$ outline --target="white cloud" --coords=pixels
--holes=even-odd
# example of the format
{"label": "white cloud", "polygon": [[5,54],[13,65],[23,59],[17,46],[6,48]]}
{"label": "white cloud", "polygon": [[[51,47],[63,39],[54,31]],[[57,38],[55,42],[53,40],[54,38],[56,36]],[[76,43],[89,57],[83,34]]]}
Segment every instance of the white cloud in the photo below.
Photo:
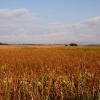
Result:
{"label": "white cloud", "polygon": [[12,10],[10,9],[1,9],[0,12],[0,18],[4,18],[15,17],[20,17],[26,15],[27,15],[28,12],[27,9],[23,8],[21,9]]}
{"label": "white cloud", "polygon": [[44,21],[40,18],[36,16],[35,16],[26,9],[24,8],[20,8],[22,9],[13,9],[15,10],[9,9],[0,9],[0,41],[2,41],[11,43],[15,42],[14,43],[20,42],[21,43],[56,43],[78,42],[83,43],[100,43],[100,23],[100,16],[99,16],[85,20],[86,21],[76,23],[74,24],[70,24],[70,25],[66,23],[54,23],[56,22],[50,23],[45,23],[45,21],[43,22]]}

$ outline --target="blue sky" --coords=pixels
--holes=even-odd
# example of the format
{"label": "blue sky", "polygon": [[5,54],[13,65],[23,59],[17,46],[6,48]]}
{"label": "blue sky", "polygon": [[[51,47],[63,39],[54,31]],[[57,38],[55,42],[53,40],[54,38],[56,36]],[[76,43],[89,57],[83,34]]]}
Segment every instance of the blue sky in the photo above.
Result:
{"label": "blue sky", "polygon": [[2,41],[10,43],[67,43],[71,42],[86,43],[100,43],[99,37],[100,35],[100,31],[99,26],[100,28],[100,0],[9,0],[0,0],[0,41]]}

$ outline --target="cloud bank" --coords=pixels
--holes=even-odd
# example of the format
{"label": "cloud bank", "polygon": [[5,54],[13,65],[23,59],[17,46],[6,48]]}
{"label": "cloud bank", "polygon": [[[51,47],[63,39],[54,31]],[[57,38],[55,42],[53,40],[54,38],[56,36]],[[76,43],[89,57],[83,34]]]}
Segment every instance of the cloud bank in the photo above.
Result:
{"label": "cloud bank", "polygon": [[20,8],[22,9],[13,9],[15,10],[9,9],[0,9],[0,40],[1,42],[14,43],[68,43],[72,42],[85,43],[100,43],[100,16],[98,16],[91,18],[84,20],[86,21],[78,22],[73,24],[61,23],[58,20],[58,23],[53,22],[49,23],[50,22],[46,23],[46,22],[41,19],[43,18],[34,15],[26,9],[24,8]]}

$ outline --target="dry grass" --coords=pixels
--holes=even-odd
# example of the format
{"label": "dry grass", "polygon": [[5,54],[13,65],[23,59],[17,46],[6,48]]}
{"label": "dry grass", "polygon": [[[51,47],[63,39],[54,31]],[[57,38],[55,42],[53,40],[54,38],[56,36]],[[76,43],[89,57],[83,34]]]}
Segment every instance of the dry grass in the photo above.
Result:
{"label": "dry grass", "polygon": [[98,46],[81,46],[75,47],[55,46],[17,46],[11,46],[7,45],[9,46],[0,46],[0,100],[100,100],[100,47]]}

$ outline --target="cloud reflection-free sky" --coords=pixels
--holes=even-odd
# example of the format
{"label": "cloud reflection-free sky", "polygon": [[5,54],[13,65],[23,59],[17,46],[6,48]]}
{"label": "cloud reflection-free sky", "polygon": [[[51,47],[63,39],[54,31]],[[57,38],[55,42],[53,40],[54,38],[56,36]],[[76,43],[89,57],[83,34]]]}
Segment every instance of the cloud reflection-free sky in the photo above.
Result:
{"label": "cloud reflection-free sky", "polygon": [[0,0],[0,40],[1,42],[14,43],[68,43],[72,42],[85,43],[100,43],[100,0]]}

